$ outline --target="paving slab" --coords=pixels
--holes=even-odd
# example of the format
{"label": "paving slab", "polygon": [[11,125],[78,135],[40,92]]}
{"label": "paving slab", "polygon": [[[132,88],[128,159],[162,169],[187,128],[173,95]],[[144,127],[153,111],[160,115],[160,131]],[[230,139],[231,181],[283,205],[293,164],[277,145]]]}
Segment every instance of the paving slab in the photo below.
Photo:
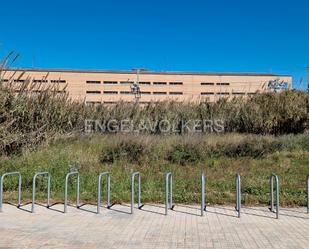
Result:
{"label": "paving slab", "polygon": [[309,248],[309,216],[304,208],[291,208],[281,209],[279,219],[275,219],[275,214],[270,212],[267,207],[242,207],[241,218],[237,218],[237,214],[233,206],[217,206],[207,207],[207,212],[201,218],[199,206],[176,205],[173,211],[169,210],[168,215],[164,215],[164,205],[156,204],[145,204],[141,210],[136,208],[133,215],[130,214],[130,204],[115,204],[110,210],[102,207],[100,214],[96,214],[96,205],[85,205],[78,209],[73,206],[68,206],[68,212],[64,215],[62,203],[55,205],[48,209],[40,205],[36,205],[36,213],[30,213],[31,205],[25,205],[19,209],[12,205],[4,204],[3,211],[0,215],[0,248],[127,248],[241,248]]}

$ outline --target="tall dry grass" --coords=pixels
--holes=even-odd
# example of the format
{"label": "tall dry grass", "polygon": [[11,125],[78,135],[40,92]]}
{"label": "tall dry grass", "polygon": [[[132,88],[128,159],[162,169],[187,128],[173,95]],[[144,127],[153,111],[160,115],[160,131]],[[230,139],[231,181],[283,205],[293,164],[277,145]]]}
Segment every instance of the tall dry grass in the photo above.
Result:
{"label": "tall dry grass", "polygon": [[242,98],[235,98],[231,100],[221,99],[215,103],[183,103],[168,101],[156,103],[150,103],[145,106],[140,106],[136,103],[119,103],[113,106],[104,105],[96,107],[87,106],[83,103],[72,101],[67,93],[60,93],[57,85],[45,88],[41,85],[33,84],[30,77],[16,89],[12,76],[8,82],[3,82],[6,70],[15,59],[10,60],[11,54],[3,62],[0,69],[0,154],[8,154],[18,152],[24,147],[34,146],[46,139],[58,134],[83,133],[86,119],[95,119],[107,121],[113,119],[117,120],[130,119],[135,123],[147,119],[155,129],[147,133],[152,134],[161,134],[157,124],[160,120],[168,120],[180,127],[182,123],[191,119],[208,120],[223,119],[225,132],[232,132],[262,134],[277,134],[302,133],[308,130],[309,110],[309,93],[295,90],[289,90],[278,93],[263,93],[246,99]]}

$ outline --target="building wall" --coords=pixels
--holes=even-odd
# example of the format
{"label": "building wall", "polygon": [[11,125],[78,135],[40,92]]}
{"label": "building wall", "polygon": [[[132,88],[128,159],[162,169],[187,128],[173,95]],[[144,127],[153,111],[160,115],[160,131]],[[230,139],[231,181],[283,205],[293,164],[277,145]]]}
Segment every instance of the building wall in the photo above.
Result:
{"label": "building wall", "polygon": [[[287,82],[290,89],[292,86],[292,77],[268,74],[244,73],[200,73],[178,72],[159,72],[143,71],[139,73],[140,91],[141,91],[140,102],[160,101],[170,99],[180,101],[199,101],[204,100],[215,101],[222,97],[246,96],[252,94],[268,91],[268,82],[271,80],[277,80]],[[132,84],[129,82],[137,82],[137,76],[136,71],[78,70],[48,69],[15,69],[8,71],[2,75],[2,79],[7,79],[11,78],[19,81],[28,79],[31,82],[35,82],[44,88],[56,85],[59,91],[65,90],[73,100],[82,101],[89,103],[113,103],[121,100],[126,101],[135,101],[135,94],[130,94]],[[15,82],[17,87],[21,83]]]}

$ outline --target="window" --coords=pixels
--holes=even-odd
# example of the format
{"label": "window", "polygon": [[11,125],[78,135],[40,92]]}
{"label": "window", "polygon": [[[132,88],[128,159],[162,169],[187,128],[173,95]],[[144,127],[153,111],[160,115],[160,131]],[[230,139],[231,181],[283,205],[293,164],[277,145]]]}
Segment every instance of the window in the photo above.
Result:
{"label": "window", "polygon": [[103,84],[118,84],[118,82],[116,81],[104,81]]}
{"label": "window", "polygon": [[101,81],[86,81],[87,84],[101,84]]}
{"label": "window", "polygon": [[214,85],[214,83],[212,82],[202,82],[201,85]]}
{"label": "window", "polygon": [[33,83],[47,83],[49,81],[45,80],[33,80]]}
{"label": "window", "polygon": [[117,104],[117,102],[113,101],[105,101],[102,103],[107,104]]}
{"label": "window", "polygon": [[103,91],[104,94],[118,94],[118,91]]}
{"label": "window", "polygon": [[120,91],[120,94],[132,94],[132,92],[130,91]]}
{"label": "window", "polygon": [[218,92],[217,95],[229,95],[229,93],[227,92]]}
{"label": "window", "polygon": [[10,80],[6,79],[1,79],[2,82],[8,82]]}
{"label": "window", "polygon": [[183,85],[183,82],[169,82],[170,85]]}
{"label": "window", "polygon": [[230,83],[224,82],[222,83],[216,83],[216,85],[226,86],[230,85]]}
{"label": "window", "polygon": [[153,92],[153,94],[158,95],[164,95],[168,93],[166,92]]}
{"label": "window", "polygon": [[183,92],[171,92],[168,94],[173,95],[183,95]]}
{"label": "window", "polygon": [[66,83],[66,80],[51,80],[51,83]]}
{"label": "window", "polygon": [[24,83],[25,81],[26,80],[17,79],[13,81],[16,83]]}
{"label": "window", "polygon": [[151,92],[143,91],[139,92],[142,94],[151,94]]}
{"label": "window", "polygon": [[121,81],[120,84],[134,84],[134,82],[132,81]]}
{"label": "window", "polygon": [[201,92],[201,95],[214,95],[214,92]]}
{"label": "window", "polygon": [[153,82],[154,85],[166,85],[168,83],[166,82]]}
{"label": "window", "polygon": [[86,91],[87,94],[101,94],[101,92],[99,91]]}
{"label": "window", "polygon": [[234,92],[231,94],[236,95],[245,95],[245,92]]}
{"label": "window", "polygon": [[152,83],[148,82],[139,82],[139,84],[144,85],[150,85]]}
{"label": "window", "polygon": [[102,103],[98,101],[86,101],[86,105],[93,106],[99,105]]}

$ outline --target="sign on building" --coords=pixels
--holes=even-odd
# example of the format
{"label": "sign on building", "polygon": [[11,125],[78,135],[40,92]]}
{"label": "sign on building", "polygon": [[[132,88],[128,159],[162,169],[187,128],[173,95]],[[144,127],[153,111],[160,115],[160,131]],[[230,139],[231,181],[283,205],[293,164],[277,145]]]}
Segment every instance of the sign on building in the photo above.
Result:
{"label": "sign on building", "polygon": [[281,81],[278,79],[274,80],[270,80],[268,83],[268,89],[273,90],[278,90],[287,89],[288,87],[288,82],[282,81]]}

